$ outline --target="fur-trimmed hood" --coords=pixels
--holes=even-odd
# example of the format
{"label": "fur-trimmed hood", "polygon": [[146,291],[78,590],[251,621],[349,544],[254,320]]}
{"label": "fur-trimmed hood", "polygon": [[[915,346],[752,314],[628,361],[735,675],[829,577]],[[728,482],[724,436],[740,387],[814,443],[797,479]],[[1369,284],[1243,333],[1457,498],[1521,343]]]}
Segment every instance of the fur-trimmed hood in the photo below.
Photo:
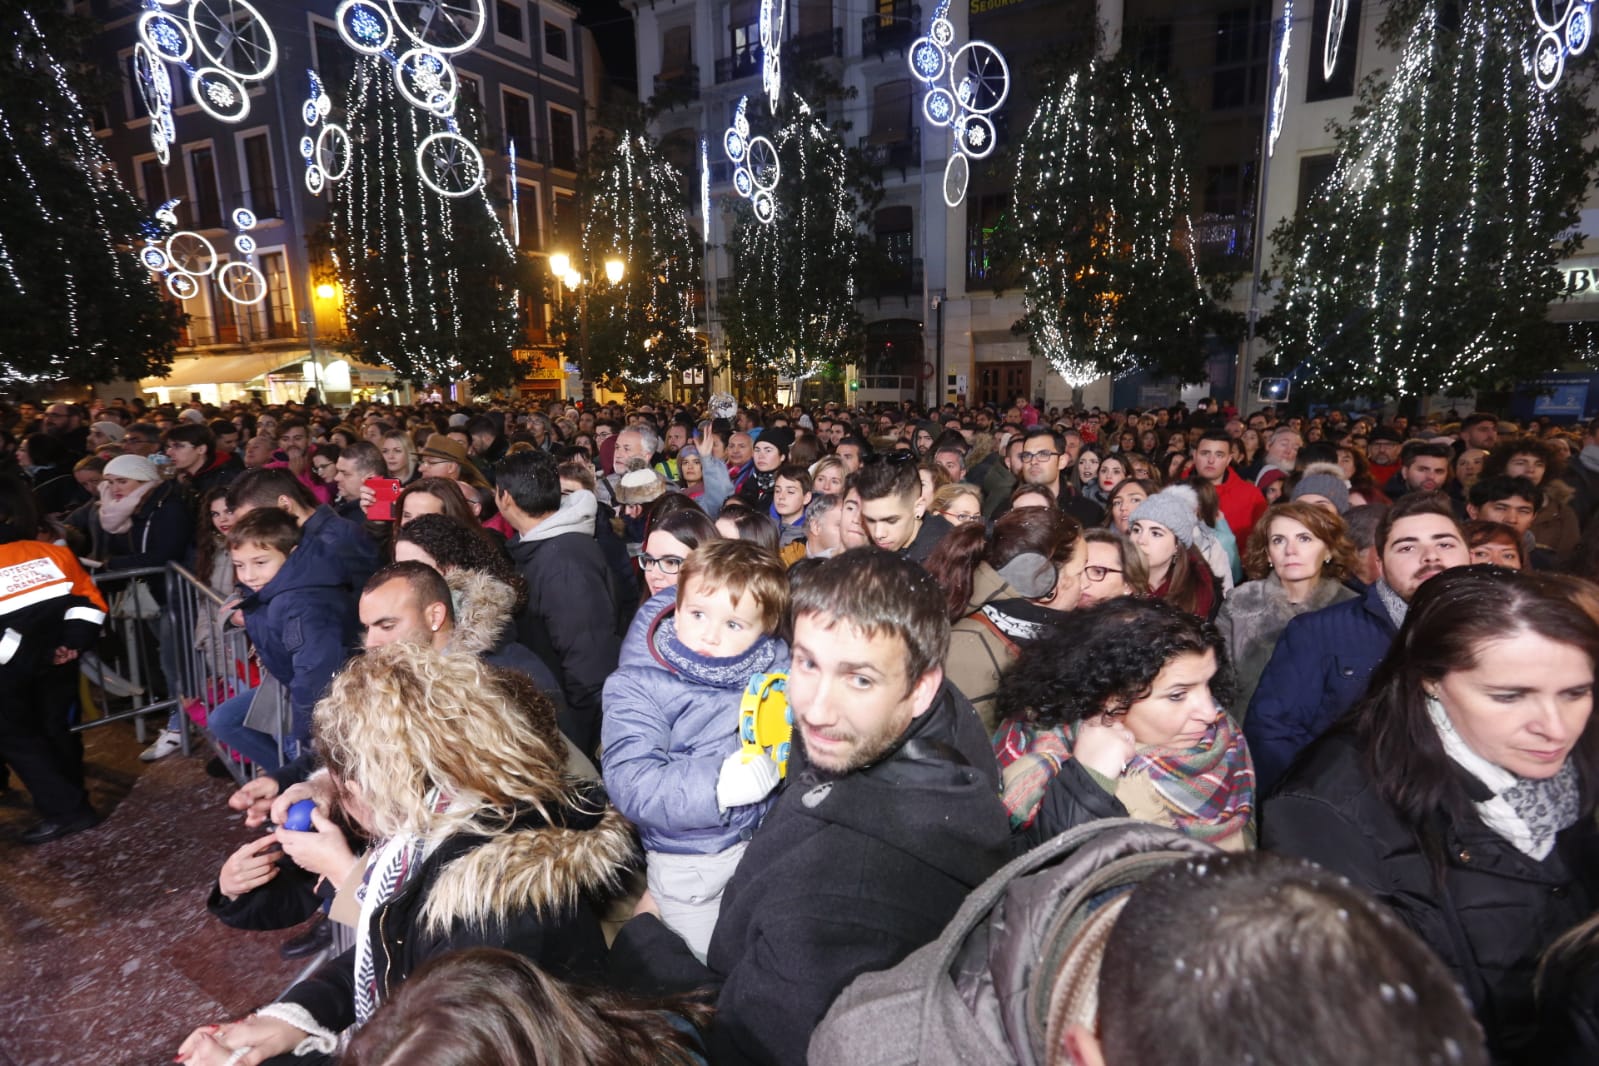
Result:
{"label": "fur-trimmed hood", "polygon": [[514,621],[515,589],[486,572],[456,569],[444,577],[451,591],[456,620],[455,649],[481,656],[496,649],[502,644]]}
{"label": "fur-trimmed hood", "polygon": [[542,917],[552,917],[572,909],[583,896],[613,891],[637,855],[631,826],[619,812],[607,805],[600,814],[567,809],[565,825],[549,825],[535,815],[500,834],[488,838],[474,836],[446,841],[440,851],[465,852],[448,856],[436,855],[442,862],[428,890],[422,918],[429,933],[442,933],[456,922],[484,926],[530,909]]}

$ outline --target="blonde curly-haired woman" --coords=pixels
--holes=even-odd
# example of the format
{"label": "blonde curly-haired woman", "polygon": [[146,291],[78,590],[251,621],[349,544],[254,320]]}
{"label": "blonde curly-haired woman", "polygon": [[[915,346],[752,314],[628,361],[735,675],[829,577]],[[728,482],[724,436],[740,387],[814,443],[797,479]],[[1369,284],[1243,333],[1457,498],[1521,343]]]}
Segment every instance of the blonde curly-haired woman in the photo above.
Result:
{"label": "blonde curly-haired woman", "polygon": [[440,653],[421,645],[396,643],[366,652],[339,675],[315,711],[315,736],[329,773],[314,829],[336,832],[339,817],[373,841],[355,899],[360,904],[355,946],[243,1021],[195,1029],[179,1050],[186,1064],[249,1066],[293,1052],[297,1064],[331,1060],[346,1038],[423,963],[446,952],[473,946],[500,947],[522,954],[556,977],[594,978],[603,966],[606,945],[589,898],[614,886],[634,850],[625,821],[598,796],[580,791],[563,776],[565,754],[549,703],[528,687],[512,685],[471,655]]}

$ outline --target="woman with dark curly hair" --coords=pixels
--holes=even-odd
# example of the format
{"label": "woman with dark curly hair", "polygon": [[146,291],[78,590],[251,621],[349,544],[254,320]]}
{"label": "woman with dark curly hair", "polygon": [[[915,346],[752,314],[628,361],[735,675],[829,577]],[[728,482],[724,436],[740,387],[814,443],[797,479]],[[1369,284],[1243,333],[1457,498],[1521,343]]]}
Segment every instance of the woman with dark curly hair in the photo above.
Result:
{"label": "woman with dark curly hair", "polygon": [[1323,507],[1301,501],[1274,505],[1257,524],[1245,547],[1244,568],[1251,580],[1237,587],[1222,606],[1215,622],[1224,637],[1237,674],[1238,698],[1234,706],[1236,718],[1241,721],[1280,636],[1290,620],[1298,615],[1357,597],[1355,593],[1341,583],[1355,563],[1355,551],[1342,518]]}
{"label": "woman with dark curly hair", "polygon": [[1002,774],[1002,797],[1020,842],[1031,847],[1077,825],[1101,818],[1130,817],[1169,826],[1228,850],[1244,850],[1254,844],[1255,778],[1244,737],[1223,709],[1234,694],[1225,646],[1216,627],[1161,601],[1124,597],[1072,614],[1047,635],[1027,647],[1001,680],[996,703],[1005,721],[994,742]]}

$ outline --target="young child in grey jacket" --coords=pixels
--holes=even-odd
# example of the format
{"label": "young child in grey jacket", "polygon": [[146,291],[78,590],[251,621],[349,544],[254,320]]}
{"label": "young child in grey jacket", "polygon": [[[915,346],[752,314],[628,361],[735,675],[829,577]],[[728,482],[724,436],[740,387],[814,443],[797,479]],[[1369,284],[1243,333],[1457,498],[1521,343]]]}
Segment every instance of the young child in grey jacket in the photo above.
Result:
{"label": "young child in grey jacket", "polygon": [[699,546],[682,565],[676,589],[664,589],[640,608],[624,641],[618,668],[604,684],[602,772],[612,802],[640,831],[646,853],[648,896],[665,924],[679,934],[703,962],[714,929],[723,890],[755,829],[763,819],[781,775],[770,755],[745,756],[739,738],[739,709],[750,678],[788,669],[789,650],[777,634],[787,608],[789,582],[777,555],[749,541],[718,540]]}

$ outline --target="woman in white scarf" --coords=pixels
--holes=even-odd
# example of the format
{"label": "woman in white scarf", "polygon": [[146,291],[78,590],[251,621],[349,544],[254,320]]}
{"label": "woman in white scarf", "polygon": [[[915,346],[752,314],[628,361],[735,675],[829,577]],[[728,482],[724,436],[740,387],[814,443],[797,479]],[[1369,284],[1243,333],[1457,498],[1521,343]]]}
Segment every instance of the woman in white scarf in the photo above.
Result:
{"label": "woman in white scarf", "polygon": [[1317,861],[1384,900],[1447,963],[1477,1009],[1496,1062],[1536,1060],[1533,979],[1538,958],[1554,939],[1589,915],[1599,900],[1599,830],[1593,818],[1599,781],[1599,729],[1592,720],[1595,666],[1599,659],[1599,588],[1576,579],[1472,565],[1448,570],[1427,582],[1412,600],[1403,628],[1360,705],[1304,755],[1263,810],[1264,846]]}

